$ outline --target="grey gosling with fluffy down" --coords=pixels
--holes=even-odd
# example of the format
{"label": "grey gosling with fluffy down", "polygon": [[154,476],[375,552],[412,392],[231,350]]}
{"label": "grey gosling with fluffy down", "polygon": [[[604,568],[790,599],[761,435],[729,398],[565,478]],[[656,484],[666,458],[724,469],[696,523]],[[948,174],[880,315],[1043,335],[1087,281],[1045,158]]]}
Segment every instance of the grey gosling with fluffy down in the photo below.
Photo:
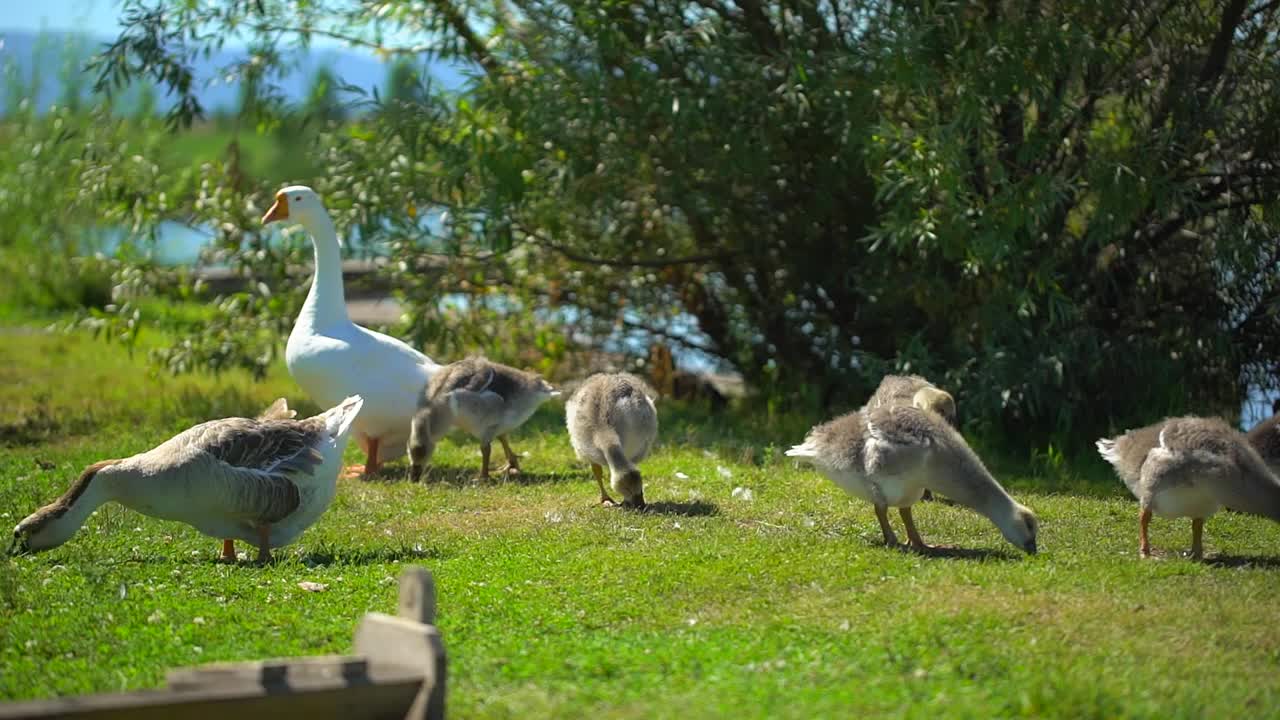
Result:
{"label": "grey gosling with fluffy down", "polygon": [[914,407],[898,405],[855,411],[813,428],[803,444],[792,447],[785,455],[805,460],[851,495],[873,504],[886,544],[896,546],[898,542],[887,516],[888,507],[898,507],[911,545],[919,550],[928,548],[916,529],[910,509],[928,487],[989,518],[1011,544],[1032,555],[1037,551],[1038,520],[1032,511],[1009,496],[959,434],[940,415]]}
{"label": "grey gosling with fluffy down", "polygon": [[[918,375],[885,375],[872,396],[861,410],[899,405],[910,406],[939,413],[952,427],[957,427],[957,413],[954,398],[947,392],[939,388],[926,379]],[[934,500],[932,492],[927,487],[922,496],[923,500]]]}
{"label": "grey gosling with fluffy down", "polygon": [[457,425],[481,443],[482,465],[480,479],[488,480],[491,446],[494,437],[500,441],[509,464],[500,471],[512,475],[520,474],[518,458],[510,447],[506,435],[523,424],[545,400],[560,394],[537,374],[523,371],[479,357],[470,357],[442,367],[430,380],[411,423],[408,445],[411,481],[418,482],[438,442]]}
{"label": "grey gosling with fluffy down", "polygon": [[647,456],[657,435],[658,423],[656,408],[653,401],[654,392],[640,377],[624,374],[594,374],[571,396],[566,405],[566,419],[572,445],[578,458],[591,463],[593,475],[600,489],[602,505],[613,505],[614,501],[607,493],[602,478],[604,465],[609,466],[612,488],[622,496],[622,506],[643,508],[645,504],[641,474],[634,465]]}
{"label": "grey gosling with fluffy down", "polygon": [[1250,445],[1256,450],[1274,474],[1280,475],[1280,413],[1260,422],[1247,433],[1246,437]]}
{"label": "grey gosling with fluffy down", "polygon": [[1149,557],[1148,525],[1153,514],[1171,518],[1188,517],[1192,520],[1191,556],[1197,560],[1203,557],[1202,531],[1205,520],[1223,506],[1280,521],[1280,481],[1242,434],[1218,418],[1181,417],[1170,419],[1111,438],[1097,440],[1098,451],[1113,467],[1140,504],[1140,556]]}
{"label": "grey gosling with fluffy down", "polygon": [[903,376],[899,375],[885,375],[876,390],[864,406],[862,410],[893,406],[910,406],[939,413],[952,427],[956,426],[957,415],[954,398],[947,392],[939,388],[923,377],[916,375]]}

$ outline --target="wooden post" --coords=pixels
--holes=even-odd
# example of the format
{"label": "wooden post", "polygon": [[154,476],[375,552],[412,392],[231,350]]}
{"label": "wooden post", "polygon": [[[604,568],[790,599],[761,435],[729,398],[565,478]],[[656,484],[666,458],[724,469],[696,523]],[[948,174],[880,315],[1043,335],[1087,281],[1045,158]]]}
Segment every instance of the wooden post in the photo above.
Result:
{"label": "wooden post", "polygon": [[433,577],[424,567],[410,567],[403,571],[400,579],[399,618],[379,613],[367,612],[355,634],[355,652],[372,663],[385,664],[422,671],[425,675],[420,691],[404,720],[441,720],[445,717],[446,669],[445,651],[439,630],[427,621],[435,619],[435,591]]}
{"label": "wooden post", "polygon": [[435,625],[436,597],[433,577],[427,569],[419,566],[412,566],[404,569],[399,582],[399,597],[398,616],[425,625]]}

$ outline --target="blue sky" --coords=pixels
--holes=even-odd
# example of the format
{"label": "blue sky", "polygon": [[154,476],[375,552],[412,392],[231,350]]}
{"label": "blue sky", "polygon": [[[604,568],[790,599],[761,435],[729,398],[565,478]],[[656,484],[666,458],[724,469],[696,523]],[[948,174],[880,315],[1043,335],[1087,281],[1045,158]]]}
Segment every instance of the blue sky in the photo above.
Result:
{"label": "blue sky", "polygon": [[[116,0],[0,0],[0,30],[38,32],[42,30],[57,31],[79,31],[102,37],[115,37],[119,28],[120,1]],[[342,45],[330,39],[316,36],[311,44],[316,47],[336,47]]]}
{"label": "blue sky", "polygon": [[12,0],[0,0],[0,28],[35,32],[43,29],[61,31],[82,31],[103,35],[114,35],[118,28],[117,15],[118,11],[117,4],[110,0],[44,0],[39,2]]}

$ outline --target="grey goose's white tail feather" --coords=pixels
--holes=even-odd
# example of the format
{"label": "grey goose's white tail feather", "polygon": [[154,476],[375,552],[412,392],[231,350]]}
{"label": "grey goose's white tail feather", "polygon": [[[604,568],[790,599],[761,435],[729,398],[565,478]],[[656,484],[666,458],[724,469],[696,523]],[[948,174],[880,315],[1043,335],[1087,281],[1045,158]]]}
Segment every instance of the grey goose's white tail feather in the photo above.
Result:
{"label": "grey goose's white tail feather", "polygon": [[321,414],[325,421],[326,429],[331,438],[336,439],[340,438],[350,431],[351,426],[361,411],[364,401],[360,395],[354,395],[346,398],[336,406]]}

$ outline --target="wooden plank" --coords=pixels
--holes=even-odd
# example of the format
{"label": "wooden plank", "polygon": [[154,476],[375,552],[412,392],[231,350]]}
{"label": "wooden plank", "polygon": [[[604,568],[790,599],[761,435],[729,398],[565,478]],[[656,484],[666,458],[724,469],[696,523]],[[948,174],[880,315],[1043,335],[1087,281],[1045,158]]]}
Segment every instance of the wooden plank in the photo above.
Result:
{"label": "wooden plank", "polygon": [[366,614],[355,634],[355,652],[375,663],[397,666],[406,669],[412,668],[424,674],[420,693],[405,716],[406,720],[443,720],[445,715],[446,675],[446,656],[440,633],[434,626],[426,625],[402,618],[372,612]]}
{"label": "wooden plank", "polygon": [[99,720],[162,720],[172,718],[187,720],[265,720],[273,719],[297,720],[402,720],[422,689],[422,673],[398,667],[370,664],[365,678],[357,682],[341,678],[310,679],[266,686],[250,685],[194,690],[153,690],[0,704],[0,720],[37,719],[60,717]]}
{"label": "wooden plank", "polygon": [[367,678],[368,664],[366,658],[350,656],[321,656],[246,662],[215,663],[169,671],[166,676],[168,688],[172,690],[187,690],[223,687],[288,685],[328,680],[340,680],[348,682],[358,682]]}

